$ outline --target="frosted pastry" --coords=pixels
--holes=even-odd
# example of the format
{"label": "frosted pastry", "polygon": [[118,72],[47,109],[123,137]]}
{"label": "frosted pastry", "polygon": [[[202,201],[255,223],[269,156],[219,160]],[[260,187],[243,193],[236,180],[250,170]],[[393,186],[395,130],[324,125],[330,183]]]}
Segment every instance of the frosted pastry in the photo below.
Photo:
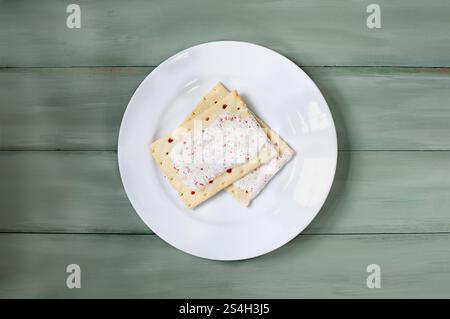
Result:
{"label": "frosted pastry", "polygon": [[[236,181],[226,189],[229,193],[243,205],[248,206],[252,200],[256,197],[281,168],[292,158],[295,153],[293,149],[284,141],[280,137],[277,133],[272,130],[260,119],[255,115],[254,115],[259,124],[266,132],[270,140],[277,150],[278,155],[269,161],[240,179]],[[217,83],[201,100],[192,111],[185,121],[189,120],[193,116],[197,115],[218,103],[219,100],[226,96],[229,92],[221,83]]]}
{"label": "frosted pastry", "polygon": [[189,119],[167,136],[154,142],[149,146],[151,154],[171,184],[177,192],[182,202],[189,208],[193,208],[261,165],[275,157],[278,153],[270,141],[266,133],[237,93],[233,91],[200,113]]}

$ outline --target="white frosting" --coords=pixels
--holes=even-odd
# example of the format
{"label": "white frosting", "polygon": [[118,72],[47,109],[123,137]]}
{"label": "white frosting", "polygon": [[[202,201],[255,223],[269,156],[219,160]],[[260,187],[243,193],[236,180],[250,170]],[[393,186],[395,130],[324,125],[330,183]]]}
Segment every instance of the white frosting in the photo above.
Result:
{"label": "white frosting", "polygon": [[233,185],[249,194],[249,201],[256,197],[258,194],[265,186],[272,177],[293,157],[293,153],[289,151],[284,153],[280,156],[275,157],[270,160],[259,167],[234,183]]}
{"label": "white frosting", "polygon": [[213,121],[208,122],[196,121],[193,130],[184,132],[177,141],[170,153],[170,157],[174,164],[174,168],[184,184],[193,190],[197,190],[204,187],[209,183],[213,182],[216,177],[220,175],[231,171],[234,167],[242,165],[257,157],[264,146],[270,151],[272,156],[276,156],[276,151],[264,132],[254,118],[249,117],[245,118],[224,111]]}

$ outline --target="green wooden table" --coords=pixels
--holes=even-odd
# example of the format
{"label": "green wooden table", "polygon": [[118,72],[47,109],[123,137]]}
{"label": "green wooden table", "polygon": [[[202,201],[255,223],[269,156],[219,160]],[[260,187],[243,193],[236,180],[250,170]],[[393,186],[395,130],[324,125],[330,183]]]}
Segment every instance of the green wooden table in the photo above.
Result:
{"label": "green wooden table", "polygon": [[[450,297],[450,2],[446,0],[364,0],[344,1],[322,0],[239,0],[223,1],[197,0],[77,1],[81,9],[81,28],[69,29],[66,24],[68,1],[46,0],[30,1],[0,1],[0,297],[243,297],[336,297],[340,298],[423,297]],[[174,249],[154,235],[140,220],[127,200],[118,174],[116,144],[120,120],[131,95],[146,75],[164,59],[182,49],[203,42],[227,39],[249,41],[272,48],[292,59],[308,73],[323,92],[335,119],[339,141],[339,161],[335,182],[325,206],[304,233],[279,250],[259,258],[240,262],[216,262],[196,258]],[[381,7],[381,28],[369,29],[366,24],[368,5],[375,1]],[[68,289],[66,268],[70,263],[81,266],[81,289]],[[381,266],[381,288],[368,289],[366,268],[370,263]]]}

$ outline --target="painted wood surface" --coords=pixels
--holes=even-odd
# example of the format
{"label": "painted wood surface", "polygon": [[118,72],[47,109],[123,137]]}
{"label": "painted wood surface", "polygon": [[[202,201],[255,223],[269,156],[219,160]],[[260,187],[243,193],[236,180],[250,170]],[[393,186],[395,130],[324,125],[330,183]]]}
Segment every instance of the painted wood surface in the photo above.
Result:
{"label": "painted wood surface", "polygon": [[300,65],[419,66],[450,66],[450,36],[448,20],[450,9],[450,3],[446,0],[423,1],[419,0],[380,0],[382,29],[368,29],[366,23],[368,15],[366,10],[371,0],[336,1],[332,0],[253,0],[245,1],[191,0],[181,1],[175,0],[133,1],[107,0],[95,1],[81,0],[76,2],[81,6],[81,29],[70,29],[66,27],[66,7],[70,2],[54,0],[32,1],[10,1],[2,0],[0,6],[0,66],[155,66],[172,54],[195,44],[216,40],[242,40],[268,46],[291,58]]}
{"label": "painted wood surface", "polygon": [[[334,298],[375,298],[450,297],[450,278],[449,273],[450,255],[448,251],[449,234],[429,235],[352,235],[316,236],[302,235],[273,253],[255,259],[239,262],[214,262],[190,256],[171,247],[156,236],[150,235],[64,235],[2,234],[0,238],[0,255],[9,257],[0,259],[2,286],[0,297],[91,298],[97,297],[150,298],[164,298],[168,297],[183,298],[303,298],[311,297]],[[66,266],[74,263],[81,267],[81,289],[70,289],[66,288]],[[381,268],[381,289],[368,289],[366,285],[366,267],[370,264],[378,264]]]}
{"label": "painted wood surface", "polygon": [[[366,6],[374,1],[294,0],[212,1],[208,0],[100,1],[81,0],[82,29],[71,30],[66,27],[66,3],[56,0],[0,2],[0,298],[27,297],[81,297],[278,298],[331,297],[344,298],[429,297],[450,298],[450,199],[450,56],[449,1],[380,0],[382,29],[371,30],[366,27]],[[127,200],[119,176],[115,151],[120,120],[132,94],[144,77],[166,58],[184,48],[211,40],[243,40],[267,46],[285,55],[304,68],[320,88],[329,104],[337,127],[340,148],[337,175],[328,199],[318,216],[304,233],[279,250],[259,258],[241,262],[215,262],[192,257],[173,248],[154,235],[140,220]],[[382,268],[382,289],[367,289],[366,284],[366,267],[374,262]],[[82,289],[66,288],[66,265],[78,263],[82,269]]]}
{"label": "painted wood surface", "polygon": [[[118,132],[122,115],[131,96],[139,84],[153,68],[26,68],[22,69],[0,69],[0,110],[0,149],[17,150],[31,149],[44,150],[66,149],[73,150],[116,150]],[[450,69],[428,68],[332,68],[314,67],[305,69],[322,91],[330,106],[337,127],[340,150],[450,150]]]}
{"label": "painted wood surface", "polygon": [[[123,190],[118,171],[115,152],[35,152],[4,152],[0,153],[0,209],[1,231],[14,232],[53,232],[150,233],[130,205]],[[450,191],[450,152],[340,152],[337,173],[331,193],[323,209],[305,232],[311,234],[344,233],[389,233],[450,232],[450,201],[448,195]]]}

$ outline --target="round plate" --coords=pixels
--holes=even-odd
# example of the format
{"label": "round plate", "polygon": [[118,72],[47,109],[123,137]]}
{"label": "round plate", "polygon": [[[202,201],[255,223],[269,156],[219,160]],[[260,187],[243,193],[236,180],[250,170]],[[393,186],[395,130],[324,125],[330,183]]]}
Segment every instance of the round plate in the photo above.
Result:
{"label": "round plate", "polygon": [[[166,60],[150,73],[137,89],[130,101],[122,120],[118,142],[118,157],[120,173],[126,193],[135,210],[151,230],[171,245],[192,255],[215,260],[237,260],[255,257],[269,252],[287,243],[305,229],[321,208],[332,185],[337,161],[337,143],[334,123],[325,99],[310,78],[295,64],[281,55],[267,48],[245,42],[221,41],[198,45],[182,51]],[[236,89],[250,107],[296,151],[296,155],[269,183],[248,208],[242,206],[226,192],[221,192],[192,211],[185,208],[148,152],[148,145],[176,128],[201,98],[219,80],[229,89]]]}

